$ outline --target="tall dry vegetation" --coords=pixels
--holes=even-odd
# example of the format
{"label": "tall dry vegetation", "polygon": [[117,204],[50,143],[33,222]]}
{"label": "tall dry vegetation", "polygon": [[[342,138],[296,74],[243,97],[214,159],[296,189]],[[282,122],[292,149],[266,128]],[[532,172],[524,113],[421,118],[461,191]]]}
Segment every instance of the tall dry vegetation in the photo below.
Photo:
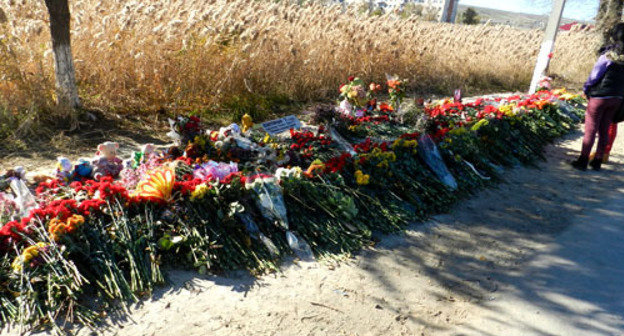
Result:
{"label": "tall dry vegetation", "polygon": [[[288,97],[298,100],[313,100],[335,97],[335,89],[349,74],[357,74],[371,80],[382,80],[387,72],[410,80],[411,89],[424,92],[448,92],[457,87],[480,91],[524,89],[528,84],[543,33],[500,26],[466,26],[424,22],[415,17],[403,19],[392,15],[366,17],[351,8],[346,14],[337,6],[307,5],[301,6],[263,1],[228,0],[99,1],[91,0],[72,1],[72,41],[81,96],[88,105],[125,111],[147,111],[159,109],[219,109],[253,97]],[[0,25],[0,104],[9,107],[9,113],[21,113],[26,106],[46,106],[53,99],[52,61],[45,9],[42,1],[1,0],[0,5],[7,12],[8,22]],[[561,33],[552,70],[572,82],[582,81],[593,63],[596,36],[585,32]]]}

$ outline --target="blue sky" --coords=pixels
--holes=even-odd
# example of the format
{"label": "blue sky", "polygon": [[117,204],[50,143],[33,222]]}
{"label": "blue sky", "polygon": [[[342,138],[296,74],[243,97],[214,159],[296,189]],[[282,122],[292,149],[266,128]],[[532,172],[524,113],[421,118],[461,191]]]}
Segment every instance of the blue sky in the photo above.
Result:
{"label": "blue sky", "polygon": [[[552,0],[460,0],[460,4],[491,8],[503,10],[535,14],[545,14],[549,13],[552,5]],[[564,17],[582,20],[592,20],[595,16],[597,11],[599,0],[567,0],[564,15]]]}

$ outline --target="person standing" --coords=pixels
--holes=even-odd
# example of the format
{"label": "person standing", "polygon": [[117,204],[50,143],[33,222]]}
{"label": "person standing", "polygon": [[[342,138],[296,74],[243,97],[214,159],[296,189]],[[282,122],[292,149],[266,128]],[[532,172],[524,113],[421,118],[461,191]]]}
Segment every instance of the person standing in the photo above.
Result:
{"label": "person standing", "polygon": [[[586,170],[589,164],[594,170],[600,170],[609,142],[609,129],[613,122],[614,116],[621,106],[624,99],[624,23],[618,23],[611,31],[611,45],[605,49],[598,59],[584,87],[584,91],[588,99],[588,103],[585,118],[585,131],[581,153],[578,159],[572,162],[573,167],[580,170]],[[593,158],[589,163],[591,150],[595,142],[596,136],[598,134],[598,142],[596,152]]]}

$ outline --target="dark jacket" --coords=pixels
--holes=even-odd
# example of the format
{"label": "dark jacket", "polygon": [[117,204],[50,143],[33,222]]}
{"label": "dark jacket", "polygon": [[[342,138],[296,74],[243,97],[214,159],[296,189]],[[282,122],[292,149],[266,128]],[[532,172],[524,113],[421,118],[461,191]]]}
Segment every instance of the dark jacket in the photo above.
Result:
{"label": "dark jacket", "polygon": [[615,60],[606,53],[600,56],[591,74],[584,87],[584,91],[588,97],[624,97],[624,62],[619,60]]}

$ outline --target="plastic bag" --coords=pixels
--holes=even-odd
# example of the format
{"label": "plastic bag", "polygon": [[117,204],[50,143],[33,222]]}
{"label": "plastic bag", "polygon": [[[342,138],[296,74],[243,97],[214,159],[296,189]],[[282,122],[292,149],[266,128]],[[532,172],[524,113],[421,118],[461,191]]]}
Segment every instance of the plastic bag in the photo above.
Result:
{"label": "plastic bag", "polygon": [[171,138],[174,143],[179,146],[180,145],[182,140],[182,136],[177,132],[175,128],[176,122],[174,119],[168,119],[169,125],[171,130],[166,135]]}
{"label": "plastic bag", "polygon": [[311,248],[310,248],[309,244],[302,239],[297,237],[293,232],[287,230],[286,235],[288,244],[291,249],[301,260],[306,261],[314,261],[314,255]]}
{"label": "plastic bag", "polygon": [[558,105],[559,106],[558,111],[571,119],[576,123],[580,122],[581,118],[573,112],[573,108],[574,109],[571,105],[564,101],[560,101],[559,100]]}
{"label": "plastic bag", "polygon": [[279,224],[282,227],[287,230],[289,229],[289,225],[287,216],[287,212],[281,189],[277,184],[274,178],[257,178],[252,184],[252,188],[255,192],[256,196],[256,201],[264,217],[268,219],[273,220]]}
{"label": "plastic bag", "polygon": [[436,145],[433,141],[430,136],[425,134],[420,137],[418,143],[418,152],[420,156],[427,165],[436,175],[440,181],[451,189],[456,190],[458,186],[456,181],[446,166]]}
{"label": "plastic bag", "polygon": [[491,178],[481,174],[474,166],[474,165],[469,162],[465,160],[462,161],[480,178],[484,180],[491,180]]}
{"label": "plastic bag", "polygon": [[328,129],[331,137],[343,150],[347,151],[350,155],[355,156],[357,155],[357,153],[354,149],[352,145],[341,136],[340,135],[333,127],[329,126]]}
{"label": "plastic bag", "polygon": [[246,184],[246,188],[254,191],[256,202],[263,216],[267,219],[274,222],[286,230],[286,237],[290,248],[301,260],[313,260],[314,258],[310,247],[303,239],[297,238],[295,234],[289,230],[289,225],[287,216],[287,212],[281,189],[277,183],[275,178],[271,177],[256,178],[253,182]]}
{"label": "plastic bag", "polygon": [[244,223],[245,227],[251,238],[258,240],[264,245],[273,257],[278,257],[280,254],[278,249],[272,241],[261,232],[257,225],[249,215],[242,213],[236,216]]}
{"label": "plastic bag", "polygon": [[16,197],[15,198],[15,202],[18,207],[21,216],[27,216],[29,211],[37,206],[35,198],[30,191],[24,182],[20,179],[15,178],[11,178],[10,185],[11,188]]}

